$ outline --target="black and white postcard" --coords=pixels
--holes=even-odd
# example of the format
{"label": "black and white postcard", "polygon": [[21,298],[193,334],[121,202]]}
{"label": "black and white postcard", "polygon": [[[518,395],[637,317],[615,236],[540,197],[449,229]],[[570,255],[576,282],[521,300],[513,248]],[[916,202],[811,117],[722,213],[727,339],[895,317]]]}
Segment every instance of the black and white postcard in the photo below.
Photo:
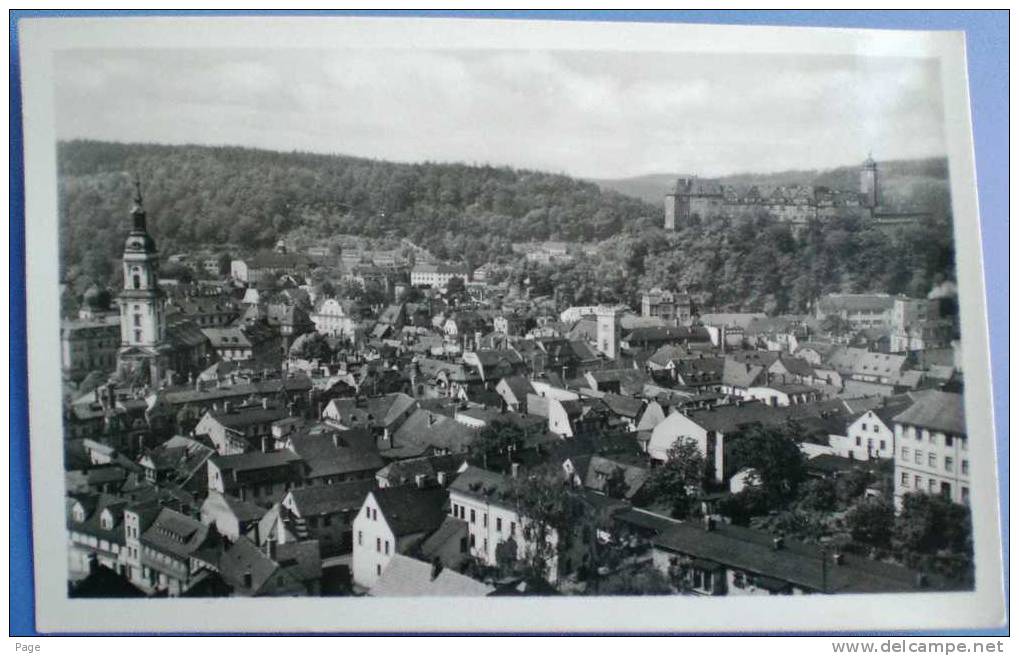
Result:
{"label": "black and white postcard", "polygon": [[25,150],[28,353],[37,621],[40,631],[600,632],[845,631],[976,627],[999,623],[1004,611],[987,329],[963,39],[959,33],[415,18],[194,17],[24,18],[20,24]]}

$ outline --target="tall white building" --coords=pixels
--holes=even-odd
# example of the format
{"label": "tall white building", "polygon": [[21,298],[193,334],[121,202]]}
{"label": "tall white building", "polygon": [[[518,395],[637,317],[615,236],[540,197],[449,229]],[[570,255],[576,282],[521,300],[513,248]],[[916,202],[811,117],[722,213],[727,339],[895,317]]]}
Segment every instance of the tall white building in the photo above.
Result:
{"label": "tall white building", "polygon": [[159,256],[155,241],[148,233],[140,188],[140,184],[136,181],[136,193],[132,210],[132,229],[126,240],[122,259],[124,286],[119,296],[121,332],[121,346],[118,355],[118,371],[123,375],[145,377],[146,372],[149,384],[156,385],[165,373],[168,366],[170,347],[166,340],[165,295],[158,282]]}
{"label": "tall white building", "polygon": [[902,497],[908,493],[920,493],[939,494],[956,503],[968,504],[970,491],[970,471],[968,441],[962,395],[932,390],[921,393],[915,404],[893,418],[895,437],[895,507],[901,507]]}

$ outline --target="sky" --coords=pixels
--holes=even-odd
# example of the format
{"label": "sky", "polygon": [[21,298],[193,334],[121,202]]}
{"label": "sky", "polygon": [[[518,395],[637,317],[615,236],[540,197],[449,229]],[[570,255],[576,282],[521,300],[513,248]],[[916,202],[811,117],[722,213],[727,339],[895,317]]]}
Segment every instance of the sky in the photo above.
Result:
{"label": "sky", "polygon": [[797,169],[822,169],[860,163],[871,151],[878,161],[945,155],[940,76],[936,60],[833,56],[649,53],[590,51],[204,49],[65,51],[58,55],[55,74],[58,137],[138,142],[214,144],[353,155],[397,161],[465,162],[529,168],[592,178],[621,178],[655,173],[717,175]]}

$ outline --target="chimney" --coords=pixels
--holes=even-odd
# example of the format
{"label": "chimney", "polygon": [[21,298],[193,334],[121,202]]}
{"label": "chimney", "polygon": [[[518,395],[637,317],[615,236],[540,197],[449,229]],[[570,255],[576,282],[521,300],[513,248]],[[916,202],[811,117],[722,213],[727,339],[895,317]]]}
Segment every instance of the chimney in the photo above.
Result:
{"label": "chimney", "polygon": [[262,402],[262,408],[267,410],[269,407],[269,401],[268,397],[263,397]]}
{"label": "chimney", "polygon": [[784,537],[780,536],[776,536],[778,537],[773,538],[772,542],[773,550],[778,551],[784,549]]}
{"label": "chimney", "polygon": [[416,474],[414,478],[415,486],[420,489],[424,487],[426,478],[426,474]]}
{"label": "chimney", "polygon": [[228,401],[225,401],[223,405],[225,413],[229,414],[233,411],[233,407],[232,402]]}
{"label": "chimney", "polygon": [[518,478],[519,472],[519,463],[511,463],[511,477],[515,479]]}
{"label": "chimney", "polygon": [[447,476],[445,471],[441,471],[437,473],[437,481],[440,486],[445,487],[446,485],[446,480]]}
{"label": "chimney", "polygon": [[832,562],[837,566],[842,566],[844,559],[843,553],[837,551],[833,553]]}
{"label": "chimney", "polygon": [[442,561],[436,556],[432,563],[431,580],[435,580],[439,575],[443,569]]}
{"label": "chimney", "polygon": [[249,566],[245,572],[243,576],[243,586],[249,589],[252,587],[253,581],[251,571]]}
{"label": "chimney", "polygon": [[708,532],[714,531],[717,526],[715,517],[709,515],[705,515],[703,519],[704,530]]}

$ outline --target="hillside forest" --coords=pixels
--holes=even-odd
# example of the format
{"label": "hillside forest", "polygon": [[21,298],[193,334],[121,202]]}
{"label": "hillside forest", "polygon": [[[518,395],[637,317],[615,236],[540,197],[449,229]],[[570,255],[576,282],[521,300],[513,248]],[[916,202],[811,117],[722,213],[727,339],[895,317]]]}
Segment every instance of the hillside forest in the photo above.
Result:
{"label": "hillside forest", "polygon": [[[489,262],[498,266],[494,280],[510,278],[531,288],[534,295],[555,295],[567,303],[622,302],[637,306],[640,290],[653,286],[690,290],[702,309],[780,312],[805,311],[820,293],[876,291],[924,296],[935,285],[954,278],[954,250],[946,168],[932,165],[903,166],[882,178],[883,194],[900,206],[923,207],[932,213],[924,225],[883,230],[855,217],[812,224],[799,233],[766,217],[736,222],[707,222],[670,233],[662,230],[663,206],[564,175],[500,167],[437,163],[399,163],[344,156],[273,152],[233,147],[179,146],[73,141],[58,144],[61,274],[70,294],[79,294],[93,282],[117,287],[119,253],[128,227],[133,175],[141,178],[150,229],[163,254],[201,250],[239,257],[285,239],[297,245],[330,244],[340,236],[359,236],[384,249],[411,242],[443,260],[462,261],[473,267]],[[549,265],[526,263],[511,250],[512,243],[549,240],[598,244],[596,253]],[[800,183],[811,184],[826,174],[817,172]],[[826,175],[835,182],[847,177],[835,171]],[[755,184],[753,176],[743,176],[737,183]]]}

